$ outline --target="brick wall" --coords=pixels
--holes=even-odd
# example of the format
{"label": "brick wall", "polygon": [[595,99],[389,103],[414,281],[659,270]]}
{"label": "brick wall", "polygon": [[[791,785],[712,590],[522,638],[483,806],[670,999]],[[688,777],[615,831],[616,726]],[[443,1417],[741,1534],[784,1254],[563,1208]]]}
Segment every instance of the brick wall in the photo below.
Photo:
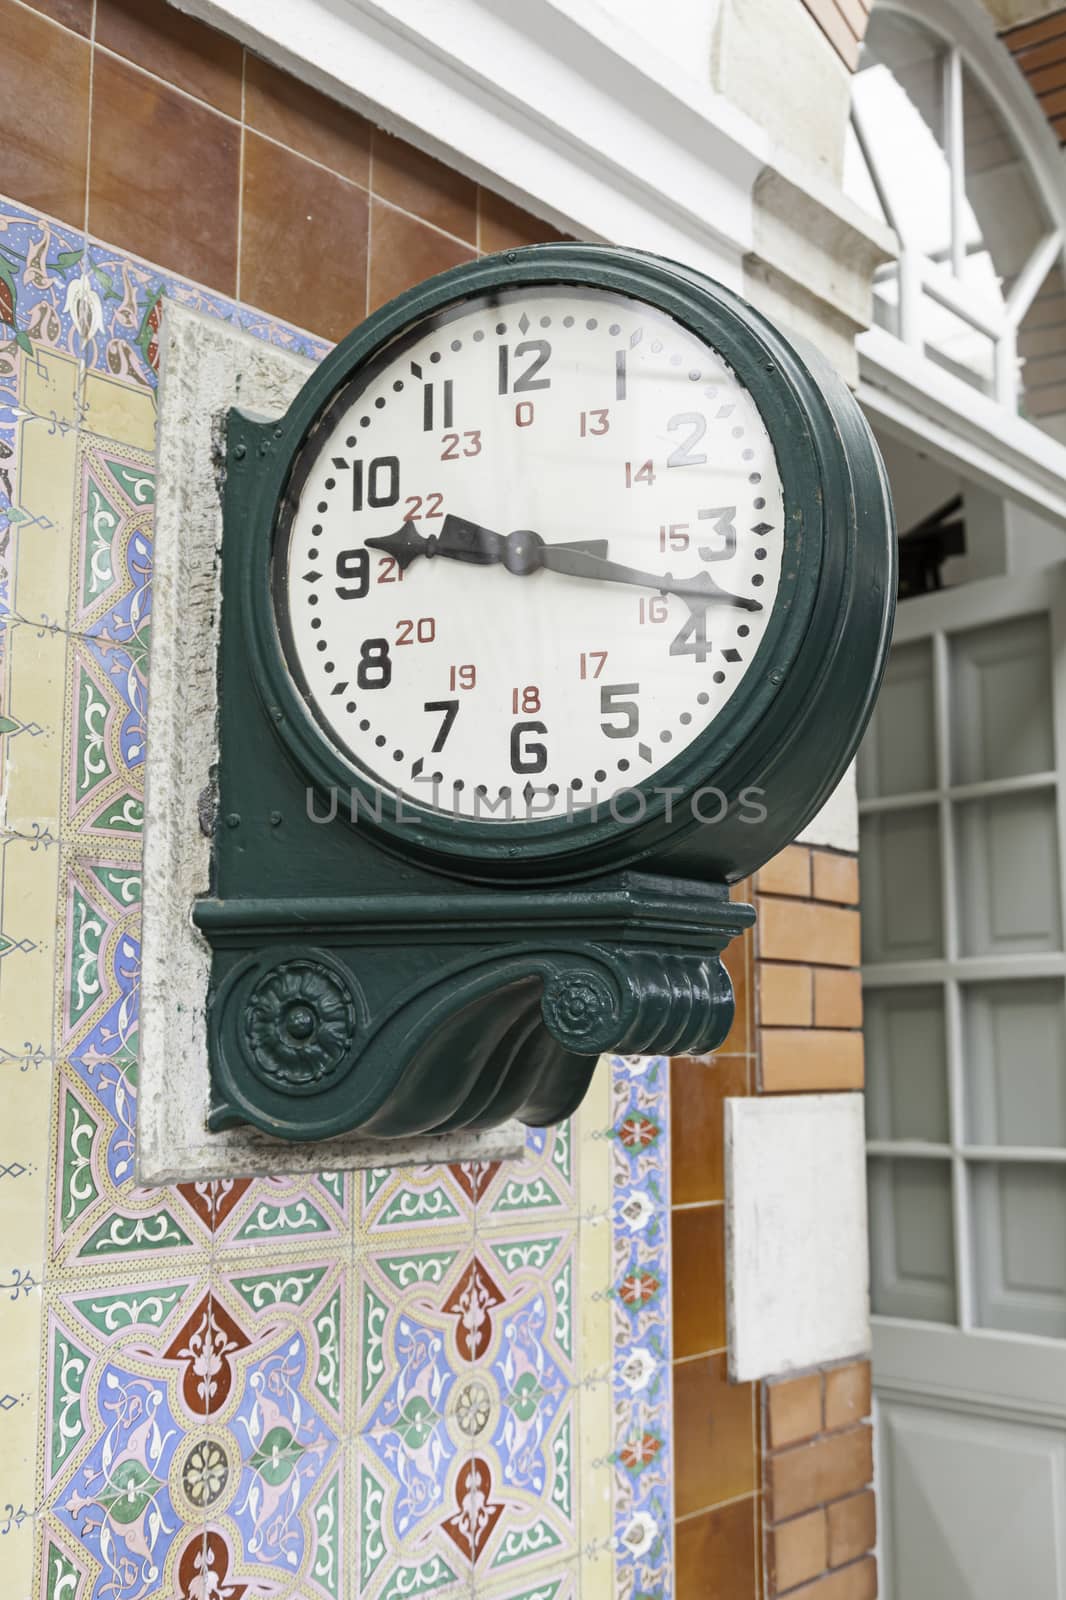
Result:
{"label": "brick wall", "polygon": [[673,1294],[677,1600],[748,1600],[748,1596],[788,1596],[788,1600],[870,1600],[876,1595],[875,1526],[869,1410],[870,1374],[867,1362],[832,1367],[777,1383],[730,1385],[726,1376],[724,1215],[722,1100],[735,1095],[861,1090],[863,1073],[857,859],[849,854],[792,845],[736,890],[734,898],[756,901],[757,925],[726,952],[737,1003],[735,1024],[721,1050],[708,1058],[675,1060],[671,1083]]}

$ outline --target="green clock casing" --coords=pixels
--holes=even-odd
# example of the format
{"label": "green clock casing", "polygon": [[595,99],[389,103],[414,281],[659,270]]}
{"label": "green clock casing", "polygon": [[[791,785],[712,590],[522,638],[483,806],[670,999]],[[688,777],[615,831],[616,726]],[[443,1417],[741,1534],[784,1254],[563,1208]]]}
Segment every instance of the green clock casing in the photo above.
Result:
{"label": "green clock casing", "polygon": [[213,951],[209,1028],[216,1128],[241,1120],[296,1139],[358,1129],[379,1137],[491,1125],[514,1114],[535,1125],[565,1117],[580,1101],[600,1051],[700,1053],[722,1042],[733,1014],[721,949],[753,916],[728,890],[793,838],[839,782],[867,722],[887,655],[895,590],[895,532],[882,462],[856,402],[833,372],[735,296],[686,267],[615,247],[567,245],[508,252],[442,274],[381,309],[336,347],[276,424],[230,413],[226,439],[218,798],[212,891],[193,912]]}

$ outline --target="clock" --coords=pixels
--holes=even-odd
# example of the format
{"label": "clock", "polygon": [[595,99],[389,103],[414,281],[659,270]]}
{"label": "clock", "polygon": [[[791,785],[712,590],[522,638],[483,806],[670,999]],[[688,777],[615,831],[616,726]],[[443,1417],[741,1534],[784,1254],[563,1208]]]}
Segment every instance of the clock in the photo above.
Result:
{"label": "clock", "polygon": [[895,593],[895,535],[883,464],[857,403],[822,359],[723,288],[681,265],[614,248],[565,244],[510,252],[445,272],[377,311],[316,369],[283,417],[269,423],[230,412],[226,436],[214,882],[192,913],[213,952],[209,1034],[217,1128],[244,1120],[289,1138],[311,1139],[358,1129],[375,1138],[559,1119],[579,1103],[599,1051],[700,1053],[728,1032],[733,1000],[720,952],[753,918],[728,890],[797,835],[840,779],[868,719],[887,654]]}
{"label": "clock", "polygon": [[753,668],[779,593],[784,549],[784,495],[771,437],[749,391],[721,353],[678,320],[630,293],[608,288],[531,282],[492,294],[474,293],[422,318],[347,381],[299,456],[274,555],[275,606],[286,665],[324,740],[384,795],[454,820],[518,824],[625,807],[620,794],[654,784],[710,730]]}

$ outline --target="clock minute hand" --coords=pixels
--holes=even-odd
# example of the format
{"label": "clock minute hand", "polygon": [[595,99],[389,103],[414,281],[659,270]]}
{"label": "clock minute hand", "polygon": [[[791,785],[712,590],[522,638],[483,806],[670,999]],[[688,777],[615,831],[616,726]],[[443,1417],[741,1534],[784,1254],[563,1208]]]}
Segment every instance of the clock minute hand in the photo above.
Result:
{"label": "clock minute hand", "polygon": [[573,548],[547,545],[540,552],[540,563],[543,567],[567,575],[601,581],[629,584],[678,595],[690,602],[717,602],[748,611],[762,611],[762,604],[752,597],[736,595],[722,588],[708,575],[701,574],[690,578],[676,579],[668,575],[648,572],[581,552]]}
{"label": "clock minute hand", "polygon": [[[366,539],[365,544],[392,557],[403,571],[420,557],[432,558],[441,557],[477,565],[505,564],[508,569],[521,575],[539,569],[542,543],[537,536],[520,532],[505,536],[491,529],[452,514],[446,514],[438,533],[423,536],[409,520],[390,535]],[[608,548],[606,540],[589,540],[550,548],[604,556]]]}

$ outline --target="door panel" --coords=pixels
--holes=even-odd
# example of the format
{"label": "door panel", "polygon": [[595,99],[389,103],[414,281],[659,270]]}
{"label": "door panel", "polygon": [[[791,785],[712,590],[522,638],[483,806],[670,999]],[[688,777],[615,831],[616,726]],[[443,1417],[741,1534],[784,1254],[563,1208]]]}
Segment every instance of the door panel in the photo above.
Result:
{"label": "door panel", "polygon": [[997,579],[923,597],[900,607],[887,702],[877,709],[860,761],[861,870],[867,1058],[872,1301],[885,1594],[897,1600],[999,1600],[1007,1594],[1066,1600],[1066,956],[1063,925],[1066,722],[1066,578],[1059,568],[1018,579]]}

